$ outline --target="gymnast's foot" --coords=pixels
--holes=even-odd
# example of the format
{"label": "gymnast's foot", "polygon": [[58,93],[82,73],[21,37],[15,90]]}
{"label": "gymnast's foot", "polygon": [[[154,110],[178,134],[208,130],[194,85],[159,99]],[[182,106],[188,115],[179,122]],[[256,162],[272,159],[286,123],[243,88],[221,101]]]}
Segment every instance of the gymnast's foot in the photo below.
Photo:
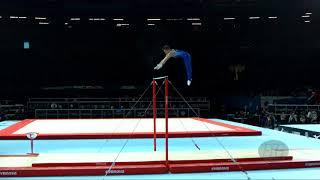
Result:
{"label": "gymnast's foot", "polygon": [[187,83],[188,86],[192,85],[191,84],[191,80],[188,80]]}

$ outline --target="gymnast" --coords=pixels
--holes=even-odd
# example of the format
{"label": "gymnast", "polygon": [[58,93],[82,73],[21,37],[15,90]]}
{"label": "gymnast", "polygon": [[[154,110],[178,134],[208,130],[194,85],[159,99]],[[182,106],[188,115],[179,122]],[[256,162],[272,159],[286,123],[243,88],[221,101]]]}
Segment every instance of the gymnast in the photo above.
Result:
{"label": "gymnast", "polygon": [[187,77],[187,85],[190,86],[192,81],[192,66],[191,55],[187,52],[180,50],[171,49],[170,46],[166,45],[162,48],[163,51],[166,55],[154,69],[157,70],[161,69],[166,62],[171,58],[178,58],[183,59],[185,66]]}

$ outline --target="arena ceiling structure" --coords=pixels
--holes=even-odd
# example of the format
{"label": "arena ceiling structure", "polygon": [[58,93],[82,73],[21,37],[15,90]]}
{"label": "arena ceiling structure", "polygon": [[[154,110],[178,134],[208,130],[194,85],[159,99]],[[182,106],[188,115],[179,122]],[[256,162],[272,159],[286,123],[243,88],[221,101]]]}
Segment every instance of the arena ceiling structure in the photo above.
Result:
{"label": "arena ceiling structure", "polygon": [[141,0],[69,0],[65,1],[61,0],[48,0],[44,1],[30,0],[14,0],[10,1],[0,1],[1,23],[17,23],[15,20],[21,18],[18,23],[34,24],[40,24],[35,17],[44,17],[49,20],[48,24],[62,25],[72,18],[76,21],[87,24],[90,20],[98,22],[104,21],[107,22],[116,18],[121,19],[121,18],[129,20],[134,24],[144,23],[148,19],[177,20],[181,19],[201,18],[201,25],[204,25],[225,20],[247,21],[259,18],[268,20],[271,17],[276,17],[286,21],[296,22],[303,22],[310,19],[301,16],[312,14],[312,21],[317,21],[318,16],[314,10],[319,9],[320,3],[315,0],[284,0],[280,1],[276,0],[159,0],[155,1]]}
{"label": "arena ceiling structure", "polygon": [[[10,95],[14,91],[24,94],[27,89],[38,89],[49,86],[70,86],[73,82],[77,85],[84,80],[89,82],[93,85],[102,85],[107,82],[120,83],[130,81],[126,85],[139,80],[138,84],[142,85],[148,77],[152,76],[152,71],[155,61],[161,58],[161,52],[159,48],[165,41],[174,46],[192,51],[195,59],[195,69],[199,66],[198,78],[214,85],[220,84],[221,89],[206,89],[205,94],[215,91],[225,92],[225,88],[241,93],[241,83],[238,90],[229,70],[229,65],[240,64],[246,64],[247,68],[242,79],[253,88],[276,86],[290,86],[296,82],[293,77],[291,82],[282,75],[284,68],[292,71],[291,75],[297,75],[296,79],[303,79],[296,72],[303,72],[309,68],[307,78],[310,82],[318,83],[315,66],[310,66],[306,63],[301,64],[301,58],[310,57],[310,64],[319,60],[317,54],[320,44],[318,32],[320,31],[319,16],[320,2],[316,0],[153,0],[62,0],[11,0],[9,1],[0,1],[1,51],[3,58],[11,60],[5,62],[5,66],[12,67],[4,70],[0,73],[3,83],[9,85],[3,91]],[[123,68],[124,62],[129,67],[143,68],[147,71],[136,72],[133,68]],[[113,77],[114,68],[123,74]],[[206,71],[214,72],[211,78],[207,77]],[[30,46],[28,50],[23,49],[25,43]],[[130,61],[133,55],[138,62]],[[95,62],[88,65],[88,59]],[[109,59],[117,59],[117,61],[106,61]],[[78,70],[73,68],[77,62]],[[222,77],[228,77],[226,82]],[[123,49],[128,50],[124,55]],[[286,67],[290,61],[290,68]],[[265,77],[267,84],[261,77]],[[132,79],[128,80],[128,74]],[[268,77],[262,76],[266,73]]]}

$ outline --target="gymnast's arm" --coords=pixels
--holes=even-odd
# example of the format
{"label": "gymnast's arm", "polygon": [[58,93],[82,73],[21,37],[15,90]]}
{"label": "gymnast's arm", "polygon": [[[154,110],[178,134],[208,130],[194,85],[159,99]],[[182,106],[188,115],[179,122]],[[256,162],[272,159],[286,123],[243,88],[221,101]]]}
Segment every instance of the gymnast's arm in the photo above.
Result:
{"label": "gymnast's arm", "polygon": [[162,67],[170,58],[174,56],[175,51],[173,50],[169,52],[160,62],[154,69],[159,70],[161,67],[162,69]]}

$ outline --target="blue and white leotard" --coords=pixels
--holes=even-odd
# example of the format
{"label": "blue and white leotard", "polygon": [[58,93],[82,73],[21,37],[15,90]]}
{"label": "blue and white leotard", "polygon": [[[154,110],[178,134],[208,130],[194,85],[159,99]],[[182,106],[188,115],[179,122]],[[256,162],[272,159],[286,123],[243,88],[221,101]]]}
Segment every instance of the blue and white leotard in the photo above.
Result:
{"label": "blue and white leotard", "polygon": [[172,56],[175,58],[179,58],[183,59],[185,65],[187,77],[187,80],[192,80],[192,66],[191,55],[187,52],[180,50],[175,50],[175,54]]}

